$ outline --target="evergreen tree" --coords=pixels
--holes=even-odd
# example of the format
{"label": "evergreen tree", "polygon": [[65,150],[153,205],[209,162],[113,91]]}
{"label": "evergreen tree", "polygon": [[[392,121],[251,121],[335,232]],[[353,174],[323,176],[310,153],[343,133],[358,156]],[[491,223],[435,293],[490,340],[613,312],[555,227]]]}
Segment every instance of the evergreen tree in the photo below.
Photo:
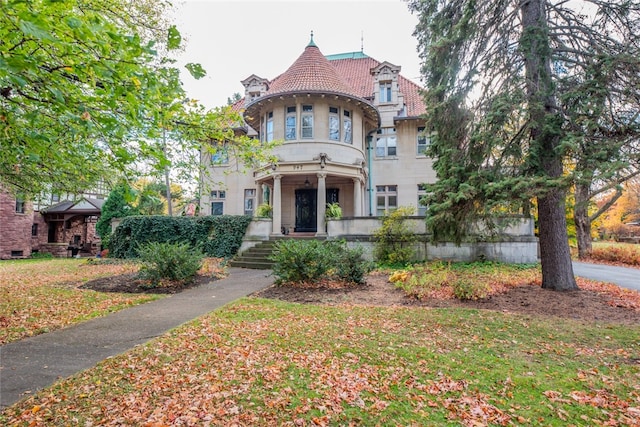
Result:
{"label": "evergreen tree", "polygon": [[[528,213],[531,206],[537,206],[543,288],[558,290],[577,290],[570,257],[565,212],[566,191],[580,176],[580,159],[588,159],[587,165],[597,164],[607,169],[601,176],[612,177],[629,163],[619,154],[638,138],[638,105],[640,98],[640,55],[638,34],[640,30],[640,4],[639,0],[567,2],[544,0],[486,0],[409,0],[409,8],[420,16],[416,31],[426,84],[427,124],[434,132],[430,152],[440,181],[428,187],[429,224],[436,238],[454,237],[458,242],[464,238],[469,223],[486,220],[489,225],[496,213]],[[598,144],[607,144],[611,135],[619,135],[607,150],[579,149],[580,144],[592,148]]]}
{"label": "evergreen tree", "polygon": [[121,183],[113,188],[103,206],[102,207],[101,215],[96,225],[96,230],[102,241],[103,247],[108,245],[108,241],[111,234],[111,220],[114,218],[122,218],[133,215],[138,215],[138,210],[131,204],[135,199],[135,195],[133,189],[126,183]]}

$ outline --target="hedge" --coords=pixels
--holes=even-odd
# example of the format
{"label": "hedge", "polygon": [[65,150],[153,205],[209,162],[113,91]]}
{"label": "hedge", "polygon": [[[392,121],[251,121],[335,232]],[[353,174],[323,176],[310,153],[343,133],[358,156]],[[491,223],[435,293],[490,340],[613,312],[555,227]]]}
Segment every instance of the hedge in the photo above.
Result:
{"label": "hedge", "polygon": [[223,215],[221,216],[186,217],[152,216],[132,216],[124,218],[111,237],[109,244],[109,256],[117,258],[134,258],[138,256],[137,250],[139,246],[149,242],[170,243],[186,243],[192,246],[200,246],[205,256],[229,258],[235,255],[240,246],[247,227],[251,220],[251,216],[239,216]]}

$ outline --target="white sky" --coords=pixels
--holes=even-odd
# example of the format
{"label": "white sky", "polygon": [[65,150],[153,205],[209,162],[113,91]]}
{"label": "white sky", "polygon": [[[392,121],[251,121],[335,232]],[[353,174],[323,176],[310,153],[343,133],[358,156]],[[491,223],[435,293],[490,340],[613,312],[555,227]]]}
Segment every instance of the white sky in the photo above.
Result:
{"label": "white sky", "polygon": [[271,79],[282,73],[296,60],[310,40],[310,31],[314,31],[314,41],[324,55],[360,51],[363,37],[364,53],[380,61],[386,61],[402,67],[400,74],[420,84],[420,61],[416,50],[417,42],[412,35],[418,18],[410,13],[405,2],[401,0],[253,0],[224,1],[220,0],[186,0],[182,5],[178,5],[176,23],[186,42],[186,48],[178,59],[180,66],[189,62],[200,63],[208,73],[202,80],[194,80],[185,70],[183,82],[189,96],[198,100],[209,108],[226,105],[227,98],[238,92],[244,96],[244,88],[240,82],[252,74]]}

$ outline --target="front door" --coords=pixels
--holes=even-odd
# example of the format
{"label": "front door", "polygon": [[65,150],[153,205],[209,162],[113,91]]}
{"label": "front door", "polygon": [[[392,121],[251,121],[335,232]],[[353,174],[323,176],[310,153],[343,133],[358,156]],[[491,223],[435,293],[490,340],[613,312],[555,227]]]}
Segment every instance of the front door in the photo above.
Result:
{"label": "front door", "polygon": [[294,231],[299,232],[317,232],[317,189],[300,189],[295,191],[295,208],[296,212],[295,223],[295,227]]}

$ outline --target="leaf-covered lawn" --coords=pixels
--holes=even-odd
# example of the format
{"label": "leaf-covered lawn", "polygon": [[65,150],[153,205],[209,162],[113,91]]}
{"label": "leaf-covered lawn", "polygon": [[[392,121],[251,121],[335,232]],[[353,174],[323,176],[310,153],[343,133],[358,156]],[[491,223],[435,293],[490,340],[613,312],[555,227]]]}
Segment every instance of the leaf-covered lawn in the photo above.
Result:
{"label": "leaf-covered lawn", "polygon": [[30,336],[58,329],[68,325],[158,298],[154,295],[110,294],[76,288],[91,279],[137,271],[138,267],[132,264],[110,265],[87,265],[86,260],[69,259],[0,261],[0,344],[18,340]]}
{"label": "leaf-covered lawn", "polygon": [[250,298],[235,302],[150,343],[102,363],[8,408],[0,419],[6,425],[60,426],[75,425],[256,425],[260,426],[387,425],[640,425],[640,327],[592,326],[571,322],[477,310],[304,305]]}

